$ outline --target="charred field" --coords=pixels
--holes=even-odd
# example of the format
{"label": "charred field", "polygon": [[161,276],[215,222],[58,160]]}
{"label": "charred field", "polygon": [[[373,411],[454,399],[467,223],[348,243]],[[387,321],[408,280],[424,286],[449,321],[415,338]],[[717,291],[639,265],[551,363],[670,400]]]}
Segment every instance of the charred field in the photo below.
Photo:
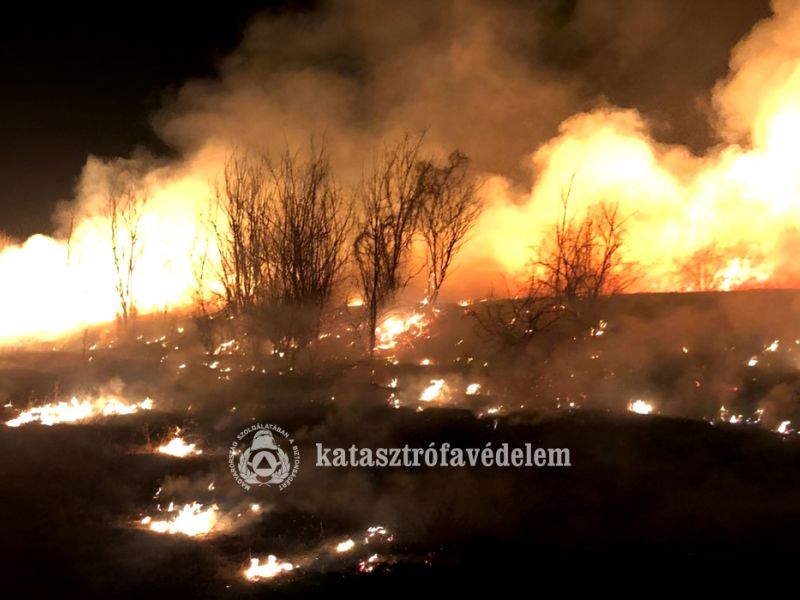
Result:
{"label": "charred field", "polygon": [[[796,432],[800,325],[800,292],[777,290],[703,294],[615,296],[600,308],[593,325],[552,331],[523,347],[501,352],[485,339],[469,313],[475,307],[444,304],[418,329],[404,331],[373,361],[348,357],[347,318],[340,334],[320,337],[313,362],[290,372],[274,355],[255,356],[232,342],[207,354],[188,319],[178,314],[142,316],[131,331],[104,325],[50,344],[5,349],[0,356],[0,397],[5,405],[0,436],[0,540],[5,589],[29,595],[67,589],[84,597],[214,597],[297,596],[323,592],[398,595],[421,590],[462,591],[524,584],[535,570],[539,579],[614,569],[656,570],[661,563],[702,573],[711,568],[757,567],[791,556],[799,531],[800,484],[795,476],[800,450]],[[431,442],[469,447],[530,444],[571,449],[569,468],[322,467],[315,464],[317,442],[330,447],[427,447]],[[254,423],[276,423],[291,432],[302,456],[296,479],[284,490],[262,487],[244,490],[230,473],[227,450],[240,431]],[[71,397],[94,404],[71,422],[13,421],[31,407],[57,404]],[[277,570],[260,579],[242,577],[253,559],[268,563],[270,554]],[[56,421],[74,416],[63,408],[48,415]],[[111,399],[140,409],[108,409]],[[177,438],[172,454],[158,450]]]}

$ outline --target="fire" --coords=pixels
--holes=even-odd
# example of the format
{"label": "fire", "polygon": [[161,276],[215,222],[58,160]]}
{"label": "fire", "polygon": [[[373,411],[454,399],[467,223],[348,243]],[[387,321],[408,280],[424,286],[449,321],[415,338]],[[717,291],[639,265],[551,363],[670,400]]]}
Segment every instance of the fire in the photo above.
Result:
{"label": "fire", "polygon": [[275,555],[269,555],[263,564],[259,558],[252,558],[249,567],[243,573],[245,578],[250,581],[257,581],[261,579],[271,579],[278,575],[292,571],[295,567],[291,563],[278,560]]}
{"label": "fire", "polygon": [[337,544],[335,549],[337,553],[342,553],[347,552],[354,548],[355,543],[352,539],[348,539]]}
{"label": "fire", "polygon": [[[662,143],[653,135],[645,116],[632,109],[603,106],[564,119],[555,137],[530,151],[529,166],[538,176],[529,191],[519,195],[519,182],[487,173],[480,188],[487,205],[459,261],[487,266],[488,271],[461,270],[450,283],[471,283],[470,295],[491,292],[493,274],[513,277],[524,271],[532,259],[531,250],[550,234],[561,205],[562,193],[572,180],[571,209],[578,216],[600,201],[615,202],[626,219],[622,259],[647,273],[631,291],[719,290],[799,284],[792,260],[799,241],[793,224],[800,222],[800,173],[795,166],[800,127],[800,79],[797,75],[800,47],[795,43],[800,7],[789,0],[774,0],[772,16],[758,24],[732,51],[729,73],[711,90],[712,121],[722,142],[699,157],[686,146]],[[73,204],[75,223],[56,237],[38,235],[0,250],[0,280],[9,290],[0,296],[0,342],[7,343],[33,338],[53,337],[112,319],[120,312],[110,240],[110,220],[103,210],[103,194],[110,181],[123,175],[150,192],[140,225],[141,254],[131,287],[139,314],[183,307],[193,302],[199,256],[210,261],[210,272],[218,271],[219,251],[201,225],[210,219],[202,212],[211,194],[209,182],[219,174],[227,150],[210,140],[196,152],[173,166],[158,166],[141,173],[133,160],[102,161],[91,157],[84,169]],[[392,349],[403,334],[420,335],[427,319],[420,313],[390,315],[377,328],[377,350]],[[699,282],[690,262],[708,248],[717,248],[706,256]],[[351,307],[358,300],[348,291]]]}
{"label": "fire", "polygon": [[436,379],[434,380],[430,380],[430,385],[424,389],[420,396],[420,400],[424,402],[430,402],[439,399],[441,396],[445,387],[445,379]]}
{"label": "fire", "polygon": [[165,454],[181,458],[191,455],[198,455],[202,454],[202,450],[198,449],[194,443],[187,443],[183,438],[176,436],[171,439],[166,443],[161,445],[157,449],[159,453]]}
{"label": "fire", "polygon": [[645,415],[653,413],[654,408],[652,404],[640,399],[636,400],[631,402],[628,406],[628,411],[636,413]]}
{"label": "fire", "polygon": [[215,504],[203,510],[203,504],[194,502],[186,504],[176,514],[174,504],[170,504],[167,512],[174,513],[170,519],[157,520],[148,516],[141,519],[141,524],[146,526],[151,530],[157,533],[168,534],[179,534],[194,537],[204,536],[210,533],[218,523],[218,508]]}
{"label": "fire", "polygon": [[93,400],[79,400],[76,396],[67,402],[63,401],[43,405],[21,412],[17,417],[6,422],[7,427],[16,427],[31,423],[38,423],[49,426],[61,423],[78,423],[101,417],[115,415],[128,415],[143,410],[151,410],[154,402],[148,398],[138,403],[130,404],[113,397],[102,396]]}
{"label": "fire", "polygon": [[376,349],[381,350],[388,350],[396,347],[400,338],[405,335],[413,337],[417,337],[422,334],[427,322],[426,316],[422,313],[417,313],[405,314],[397,313],[388,316],[382,320],[376,328]]}
{"label": "fire", "polygon": [[371,573],[375,568],[379,560],[379,555],[376,553],[366,559],[359,562],[359,571],[363,573]]}
{"label": "fire", "polygon": [[362,307],[364,304],[364,299],[359,296],[355,296],[357,297],[352,297],[347,300],[347,306],[352,308],[357,307]]}
{"label": "fire", "polygon": [[765,267],[755,267],[751,265],[751,261],[746,258],[735,258],[730,260],[725,268],[719,270],[715,275],[713,279],[715,289],[723,291],[729,291],[747,286],[752,287],[756,287],[768,281],[770,276],[769,270]]}

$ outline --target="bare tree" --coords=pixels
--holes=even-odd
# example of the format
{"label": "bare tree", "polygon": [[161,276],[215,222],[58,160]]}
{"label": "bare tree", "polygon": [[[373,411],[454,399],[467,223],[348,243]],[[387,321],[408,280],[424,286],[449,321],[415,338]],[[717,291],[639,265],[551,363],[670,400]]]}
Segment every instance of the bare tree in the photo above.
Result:
{"label": "bare tree", "polygon": [[143,247],[141,224],[148,198],[147,190],[130,183],[110,185],[107,195],[106,208],[110,226],[110,237],[115,279],[115,287],[119,298],[120,314],[123,324],[127,324],[136,314],[134,287],[134,276]]}
{"label": "bare tree", "polygon": [[450,155],[447,163],[442,166],[429,166],[425,200],[421,209],[419,228],[427,249],[428,297],[429,303],[434,304],[453,260],[464,244],[470,231],[474,226],[483,208],[477,193],[477,187],[469,171],[469,158],[456,150]]}
{"label": "bare tree", "polygon": [[533,262],[537,275],[548,290],[548,295],[563,303],[570,303],[576,300],[588,300],[621,292],[631,284],[632,277],[626,274],[620,251],[622,247],[625,233],[624,226],[617,204],[602,203],[592,206],[579,218],[569,214],[569,202],[573,182],[562,193],[560,214],[550,236],[539,250],[539,257]]}
{"label": "bare tree", "polygon": [[267,227],[267,274],[260,305],[265,309],[271,335],[292,363],[296,349],[305,347],[318,335],[322,316],[341,277],[346,260],[346,246],[352,223],[352,207],[332,177],[329,159],[324,145],[316,147],[312,140],[306,157],[287,149],[278,162],[267,166],[269,181],[265,215]]}
{"label": "bare tree", "polygon": [[[217,346],[217,318],[220,312],[218,298],[212,289],[211,274],[211,266],[209,256],[209,241],[208,236],[209,230],[205,220],[201,215],[198,219],[199,226],[194,238],[192,246],[192,263],[195,286],[192,319],[197,329],[202,344],[208,354],[212,353]],[[197,249],[201,242],[202,246],[198,253]],[[202,243],[200,239],[202,234]]]}
{"label": "bare tree", "polygon": [[360,192],[360,212],[354,244],[354,252],[360,290],[364,301],[365,318],[369,332],[369,354],[374,354],[376,329],[380,311],[391,298],[408,283],[409,277],[403,270],[416,232],[426,186],[430,164],[419,160],[422,137],[411,139],[407,134],[397,145],[385,149],[383,155],[372,171],[363,181]]}
{"label": "bare tree", "polygon": [[683,291],[709,291],[717,288],[717,274],[724,266],[725,262],[723,254],[713,242],[697,250],[678,264],[678,283]]}
{"label": "bare tree", "polygon": [[267,247],[265,185],[266,171],[263,161],[243,152],[236,151],[230,154],[225,163],[222,182],[215,182],[213,203],[214,215],[211,221],[219,253],[218,278],[225,295],[224,301],[230,316],[235,317],[252,312],[262,291],[268,257]]}
{"label": "bare tree", "polygon": [[220,257],[219,279],[228,313],[234,317],[245,317],[250,334],[256,339],[261,335],[271,339],[278,350],[292,363],[297,350],[306,346],[318,333],[323,313],[340,279],[345,261],[345,249],[352,221],[352,210],[332,177],[328,155],[324,147],[316,148],[312,142],[308,154],[292,153],[288,148],[277,163],[240,152],[233,153],[226,162],[223,185],[216,185],[215,206],[223,217],[212,221]]}

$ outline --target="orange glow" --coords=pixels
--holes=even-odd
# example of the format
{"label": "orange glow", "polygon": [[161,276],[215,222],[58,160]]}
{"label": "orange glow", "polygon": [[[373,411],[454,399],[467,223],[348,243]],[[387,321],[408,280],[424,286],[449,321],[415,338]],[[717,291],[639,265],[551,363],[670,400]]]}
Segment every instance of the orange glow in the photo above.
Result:
{"label": "orange glow", "polygon": [[[729,73],[712,91],[713,122],[724,142],[699,157],[683,146],[658,143],[644,117],[635,110],[605,107],[568,117],[555,137],[532,151],[529,161],[536,180],[522,193],[518,183],[484,172],[481,191],[487,206],[447,285],[469,290],[470,297],[482,297],[494,290],[487,272],[511,279],[528,269],[534,250],[549,233],[558,214],[562,192],[572,182],[570,209],[578,216],[598,202],[616,202],[627,221],[623,258],[641,273],[631,291],[657,291],[697,289],[680,281],[680,265],[702,248],[717,247],[720,262],[712,267],[711,286],[719,290],[800,285],[800,272],[793,263],[800,240],[800,172],[796,167],[800,134],[800,49],[795,33],[800,27],[800,6],[789,0],[774,0],[772,17],[761,22],[733,49]],[[142,250],[132,287],[136,307],[141,313],[187,306],[195,298],[195,274],[201,251],[214,271],[219,256],[208,230],[210,185],[224,161],[226,148],[210,141],[178,165],[154,167],[142,173],[122,160],[106,163],[91,157],[82,173],[70,237],[63,230],[55,238],[39,235],[0,251],[0,344],[51,337],[115,319],[118,309],[109,239],[109,219],[104,215],[103,190],[116,173],[128,173],[150,192],[141,227]],[[425,318],[416,314],[391,316],[378,327],[378,350],[393,349],[400,334],[422,328]],[[361,299],[348,289],[349,306],[358,306]],[[463,265],[481,265],[481,272]]]}

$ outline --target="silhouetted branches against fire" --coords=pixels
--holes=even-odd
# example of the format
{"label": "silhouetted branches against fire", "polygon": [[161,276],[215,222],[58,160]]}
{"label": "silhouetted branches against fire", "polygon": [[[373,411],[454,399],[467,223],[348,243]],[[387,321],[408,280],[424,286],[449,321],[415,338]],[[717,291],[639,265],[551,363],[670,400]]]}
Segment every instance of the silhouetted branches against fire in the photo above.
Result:
{"label": "silhouetted branches against fire", "polygon": [[453,259],[466,241],[469,233],[477,221],[482,211],[482,204],[477,194],[477,185],[469,170],[469,159],[462,153],[455,151],[450,155],[446,164],[442,166],[427,165],[423,170],[427,177],[425,193],[425,200],[422,204],[419,222],[419,229],[426,245],[427,255],[428,289],[427,297],[432,306],[435,302]]}
{"label": "silhouetted branches against fire", "polygon": [[277,163],[241,152],[234,152],[226,161],[222,185],[216,185],[215,206],[224,218],[211,220],[220,256],[219,282],[224,293],[223,303],[228,316],[245,319],[247,330],[256,342],[261,336],[270,339],[278,351],[293,365],[297,350],[306,347],[319,331],[320,321],[343,272],[346,245],[352,222],[352,210],[332,177],[328,156],[324,147],[316,148],[312,142],[306,156],[286,150]]}
{"label": "silhouetted branches against fire", "polygon": [[625,235],[624,222],[616,204],[602,203],[591,206],[579,218],[569,213],[569,202],[573,181],[562,193],[560,212],[543,245],[536,250],[529,276],[522,289],[505,301],[488,302],[471,312],[482,329],[505,347],[512,347],[525,343],[566,316],[577,317],[581,309],[593,308],[599,298],[621,293],[634,280],[629,267],[623,261],[621,255]]}
{"label": "silhouetted branches against fire", "polygon": [[725,257],[716,244],[712,243],[697,250],[678,264],[678,280],[680,288],[686,291],[695,291],[699,292],[715,290],[718,286],[718,272],[725,266]]}
{"label": "silhouetted branches against fire", "polygon": [[234,151],[229,155],[224,166],[222,182],[215,182],[213,207],[215,215],[211,220],[219,252],[219,271],[217,275],[224,293],[225,307],[230,316],[237,317],[253,313],[264,283],[267,267],[268,252],[267,248],[265,187],[267,171],[262,159],[253,156],[246,152]]}
{"label": "silhouetted branches against fire", "polygon": [[531,277],[520,290],[508,294],[508,298],[480,302],[475,308],[469,310],[469,314],[477,321],[479,327],[502,349],[513,349],[526,343],[538,334],[552,326],[565,314],[564,306],[560,304],[549,294],[549,290],[539,278]]}
{"label": "silhouetted branches against fire", "polygon": [[[208,237],[211,228],[201,215],[198,219],[201,225],[197,229],[192,246],[193,259],[192,264],[195,287],[193,299],[192,319],[198,331],[200,341],[207,353],[211,354],[218,345],[216,337],[218,333],[215,326],[215,320],[219,312],[219,298],[212,293],[213,277],[209,255],[210,241]],[[212,204],[212,216],[216,211]],[[198,253],[198,247],[201,243],[203,245]]]}
{"label": "silhouetted branches against fire", "polygon": [[359,191],[360,209],[354,246],[354,255],[357,267],[358,281],[364,304],[365,318],[369,332],[369,355],[374,353],[376,337],[376,327],[380,311],[411,278],[403,271],[417,229],[420,212],[425,199],[425,189],[432,164],[419,159],[422,136],[412,139],[407,135],[395,146],[386,148],[370,174],[366,176]]}
{"label": "silhouetted branches against fire", "polygon": [[127,324],[136,313],[133,285],[136,268],[142,252],[141,223],[148,198],[148,191],[129,183],[111,183],[107,191],[106,208],[110,226],[110,238],[116,289],[119,298],[120,314],[123,324]]}
{"label": "silhouetted branches against fire", "polygon": [[572,187],[571,183],[562,193],[560,214],[557,222],[539,250],[534,263],[534,277],[540,278],[549,295],[561,303],[570,305],[577,301],[585,301],[622,292],[632,283],[633,277],[625,272],[620,250],[623,244],[625,232],[624,227],[625,220],[620,216],[618,205],[614,203],[600,203],[589,207],[580,218],[569,214],[569,203]]}
{"label": "silhouetted branches against fire", "polygon": [[262,291],[265,295],[259,305],[264,314],[270,336],[293,364],[296,349],[305,347],[318,335],[321,319],[341,278],[346,260],[346,250],[352,224],[352,207],[333,178],[327,153],[324,146],[316,148],[312,141],[305,157],[287,149],[277,164],[267,164],[269,181],[265,212],[268,260],[266,285]]}

